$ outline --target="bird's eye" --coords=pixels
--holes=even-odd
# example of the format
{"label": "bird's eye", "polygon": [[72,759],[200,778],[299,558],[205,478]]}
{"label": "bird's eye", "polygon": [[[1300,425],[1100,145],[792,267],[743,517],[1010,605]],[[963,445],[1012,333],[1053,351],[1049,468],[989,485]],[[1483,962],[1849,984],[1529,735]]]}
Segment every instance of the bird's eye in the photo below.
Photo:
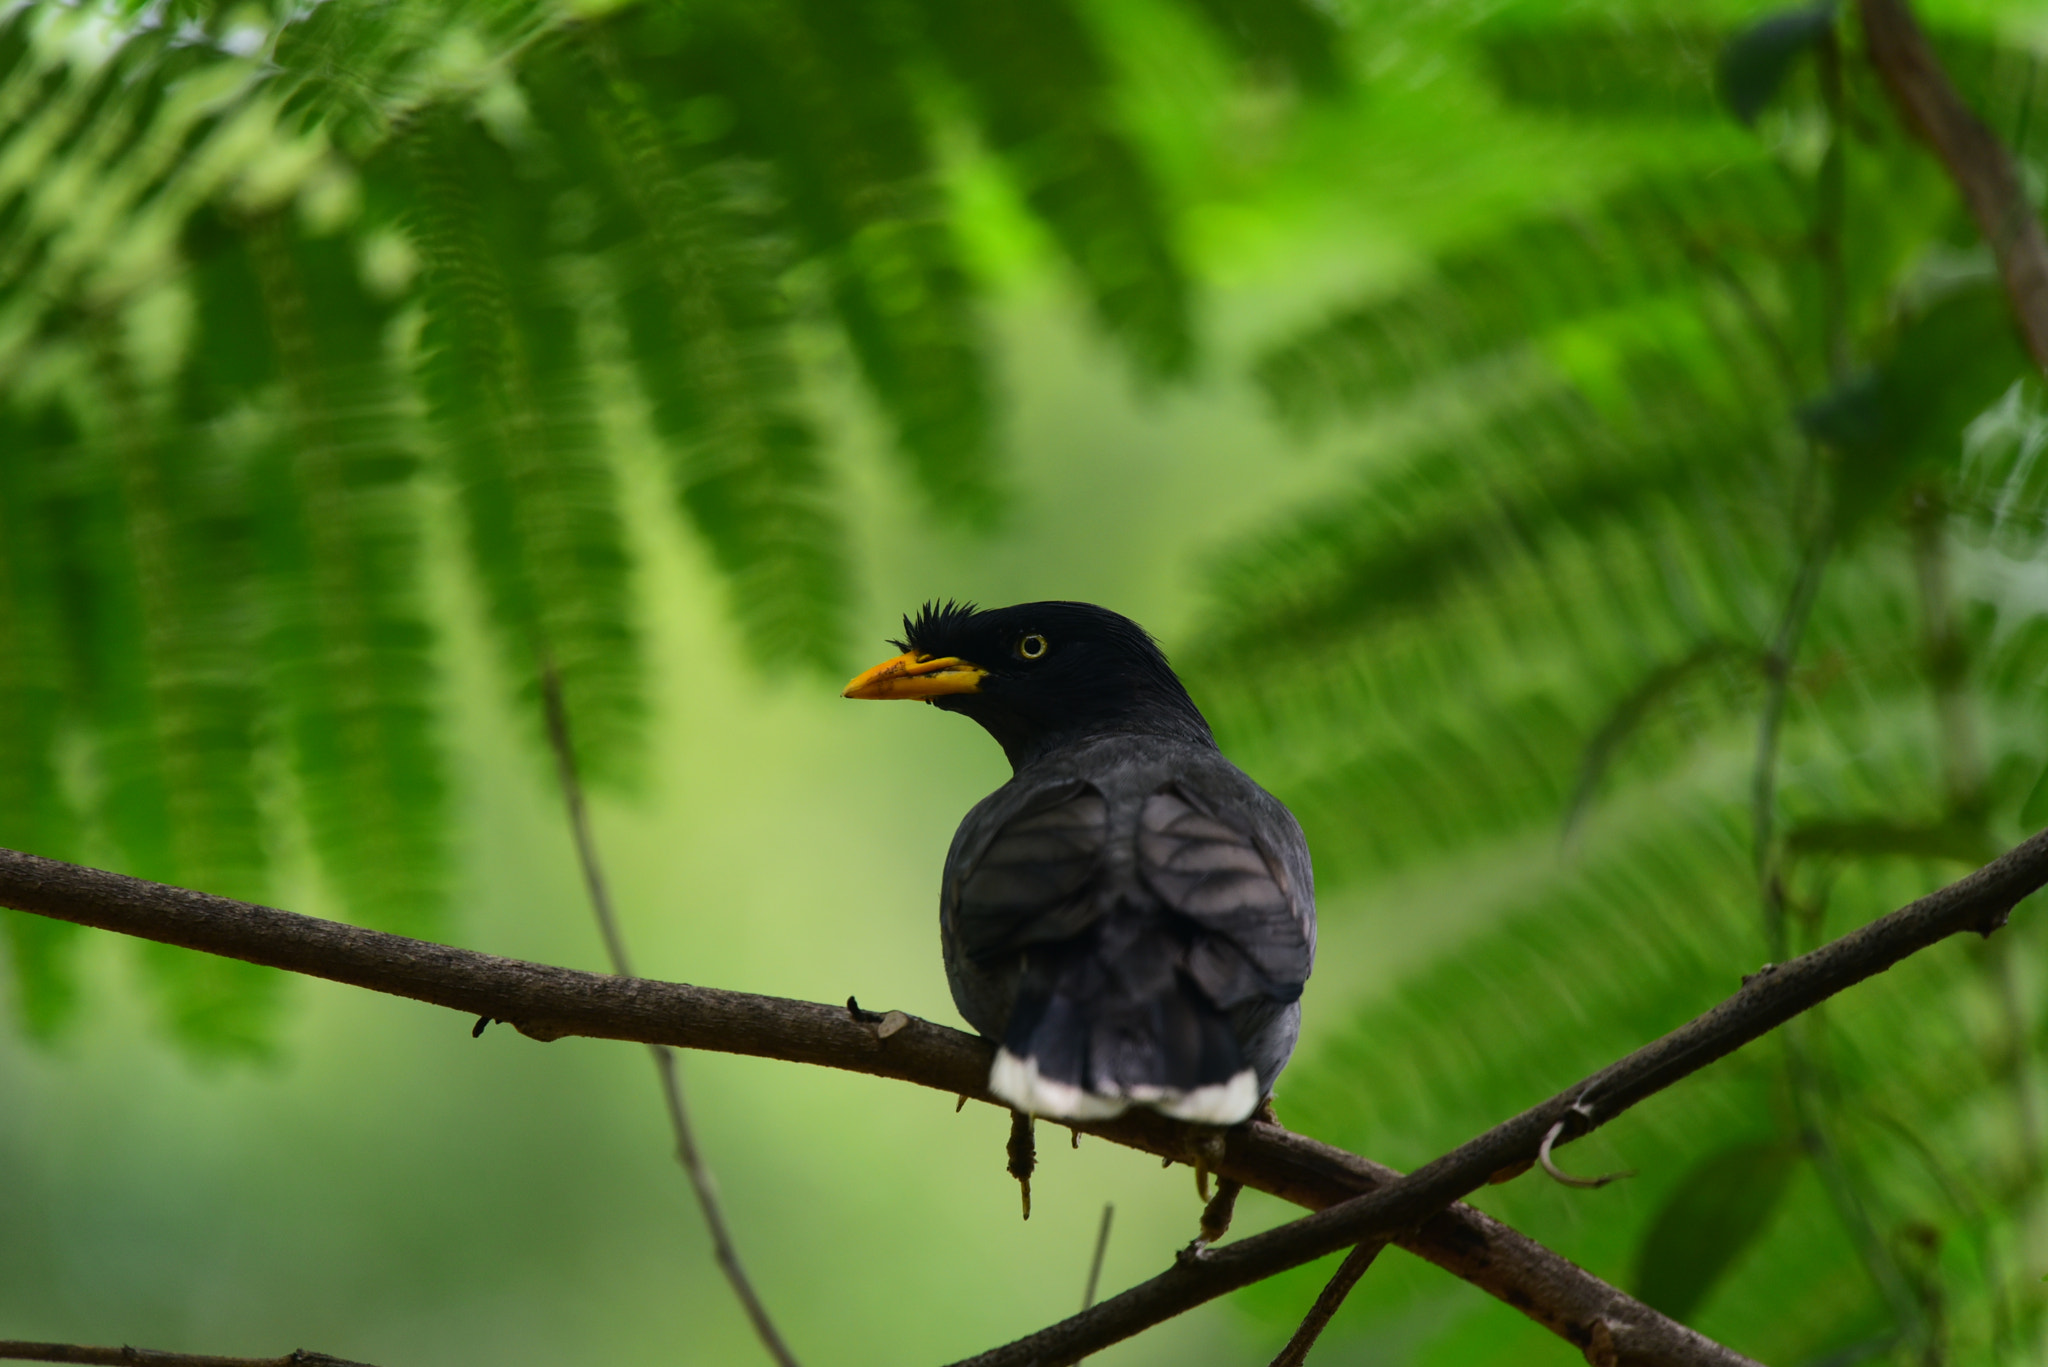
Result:
{"label": "bird's eye", "polygon": [[1020,639],[1016,648],[1020,658],[1027,660],[1037,660],[1045,655],[1049,647],[1045,636],[1037,634],[1029,634]]}

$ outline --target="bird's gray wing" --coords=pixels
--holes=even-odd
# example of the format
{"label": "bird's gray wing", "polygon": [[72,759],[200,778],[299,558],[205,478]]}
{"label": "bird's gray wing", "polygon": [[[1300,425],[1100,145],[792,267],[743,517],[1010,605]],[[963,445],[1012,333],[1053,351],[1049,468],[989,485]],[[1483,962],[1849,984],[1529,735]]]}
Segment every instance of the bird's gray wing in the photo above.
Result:
{"label": "bird's gray wing", "polygon": [[964,844],[959,868],[953,870],[947,903],[958,948],[974,961],[1007,954],[1031,944],[1062,941],[1077,935],[1102,913],[1095,892],[1108,840],[1108,808],[1102,794],[1090,783],[1076,780],[1049,786],[1031,795],[1012,813],[987,816],[993,829]]}
{"label": "bird's gray wing", "polygon": [[1290,1002],[1299,996],[1313,960],[1311,890],[1297,887],[1273,845],[1288,839],[1300,843],[1298,829],[1260,837],[1258,812],[1187,792],[1180,784],[1168,783],[1149,795],[1141,808],[1137,844],[1139,873],[1148,887],[1169,907],[1201,928],[1188,951],[1187,969],[1218,1006],[1227,1008],[1257,998]]}

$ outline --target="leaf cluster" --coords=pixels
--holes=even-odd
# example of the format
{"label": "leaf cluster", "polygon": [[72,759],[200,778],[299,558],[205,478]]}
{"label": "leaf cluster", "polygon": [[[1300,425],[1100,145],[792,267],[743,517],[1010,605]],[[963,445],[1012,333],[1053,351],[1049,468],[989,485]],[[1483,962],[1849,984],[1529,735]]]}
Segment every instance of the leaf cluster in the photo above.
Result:
{"label": "leaf cluster", "polygon": [[[1236,548],[1216,568],[1204,650],[1183,666],[1231,752],[1291,803],[1317,857],[1326,954],[1396,955],[1346,1023],[1286,1078],[1280,1108],[1291,1124],[1410,1166],[1667,1028],[1773,960],[1907,899],[2010,840],[2048,754],[2039,708],[2048,625],[2017,564],[2040,547],[2040,392],[1983,249],[1932,161],[1897,124],[1844,16],[1825,4],[1729,26],[1516,9],[1436,35],[1435,60],[1465,64],[1534,125],[1672,128],[1665,145],[1619,159],[1609,186],[1444,245],[1406,283],[1351,301],[1271,342],[1253,372],[1279,416],[1303,430],[1423,433],[1361,440],[1348,489]],[[1523,1179],[1490,1202],[1505,1218],[1706,1332],[1765,1360],[1998,1360],[2036,1332],[2044,1302],[2017,1260],[2041,1186],[2034,1116],[2039,1021],[2010,946],[1912,965],[1751,1057],[1690,1082],[1592,1146],[1584,1164],[1646,1174],[1593,1195]],[[1357,1292],[1382,1332],[1420,1335],[1430,1362],[1519,1361],[1527,1346],[1509,1318],[1473,1313],[1421,1326],[1406,1278],[1376,1271]],[[2032,57],[1979,35],[1938,38],[1966,97],[2015,145],[2033,116]],[[1313,1292],[1297,1277],[1254,1293],[1276,1319],[1296,1319]]]}
{"label": "leaf cluster", "polygon": [[[314,6],[15,6],[0,16],[0,716],[0,843],[260,901],[279,847],[305,837],[330,887],[366,923],[428,934],[443,913],[449,814],[444,639],[457,604],[477,603],[503,685],[538,740],[542,672],[560,677],[583,768],[600,782],[631,783],[647,705],[623,454],[658,452],[676,523],[705,549],[752,657],[835,672],[850,589],[848,527],[815,398],[821,358],[845,354],[890,432],[899,474],[935,519],[985,527],[1003,506],[988,348],[948,181],[962,156],[992,159],[1142,378],[1182,376],[1193,361],[1190,289],[1162,194],[1115,107],[1120,74],[1085,11],[1064,0],[956,5],[917,0],[646,0],[592,15],[538,0],[347,0]],[[1335,27],[1307,0],[1188,0],[1218,50],[1322,86],[1336,81]],[[212,1049],[261,1050],[266,989],[235,971],[169,955],[152,967],[185,1037]],[[29,1023],[54,1030],[71,1000],[61,930],[5,917]],[[429,574],[446,543],[459,545],[464,587]]]}

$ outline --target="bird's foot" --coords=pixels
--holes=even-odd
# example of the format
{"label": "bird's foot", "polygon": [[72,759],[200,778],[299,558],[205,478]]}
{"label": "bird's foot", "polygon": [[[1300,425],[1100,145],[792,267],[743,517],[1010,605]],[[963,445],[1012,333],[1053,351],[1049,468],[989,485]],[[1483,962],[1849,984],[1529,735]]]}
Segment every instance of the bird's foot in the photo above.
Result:
{"label": "bird's foot", "polygon": [[1035,1139],[1033,1118],[1020,1111],[1013,1111],[1010,1137],[1007,1145],[1008,1173],[1020,1183],[1023,1218],[1028,1221],[1031,1208],[1030,1179],[1035,1169]]}
{"label": "bird's foot", "polygon": [[1221,1240],[1227,1233],[1231,1225],[1238,1197],[1243,1189],[1243,1183],[1227,1178],[1218,1178],[1216,1194],[1206,1204],[1200,1221],[1200,1235],[1191,1247],[1204,1248]]}

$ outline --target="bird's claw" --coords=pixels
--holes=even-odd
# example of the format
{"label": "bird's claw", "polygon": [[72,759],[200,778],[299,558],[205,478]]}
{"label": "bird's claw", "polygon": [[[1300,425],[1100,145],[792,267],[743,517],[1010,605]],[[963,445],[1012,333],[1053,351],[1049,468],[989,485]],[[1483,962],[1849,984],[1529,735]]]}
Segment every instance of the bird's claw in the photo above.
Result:
{"label": "bird's claw", "polygon": [[1035,1139],[1033,1118],[1020,1111],[1013,1111],[1011,1131],[1007,1147],[1008,1173],[1019,1182],[1022,1206],[1022,1218],[1028,1221],[1031,1209],[1030,1179],[1035,1169]]}
{"label": "bird's claw", "polygon": [[1243,1183],[1224,1177],[1218,1177],[1216,1196],[1208,1201],[1201,1216],[1200,1235],[1191,1246],[1206,1247],[1220,1241],[1227,1233],[1231,1225],[1237,1200],[1243,1188]]}

